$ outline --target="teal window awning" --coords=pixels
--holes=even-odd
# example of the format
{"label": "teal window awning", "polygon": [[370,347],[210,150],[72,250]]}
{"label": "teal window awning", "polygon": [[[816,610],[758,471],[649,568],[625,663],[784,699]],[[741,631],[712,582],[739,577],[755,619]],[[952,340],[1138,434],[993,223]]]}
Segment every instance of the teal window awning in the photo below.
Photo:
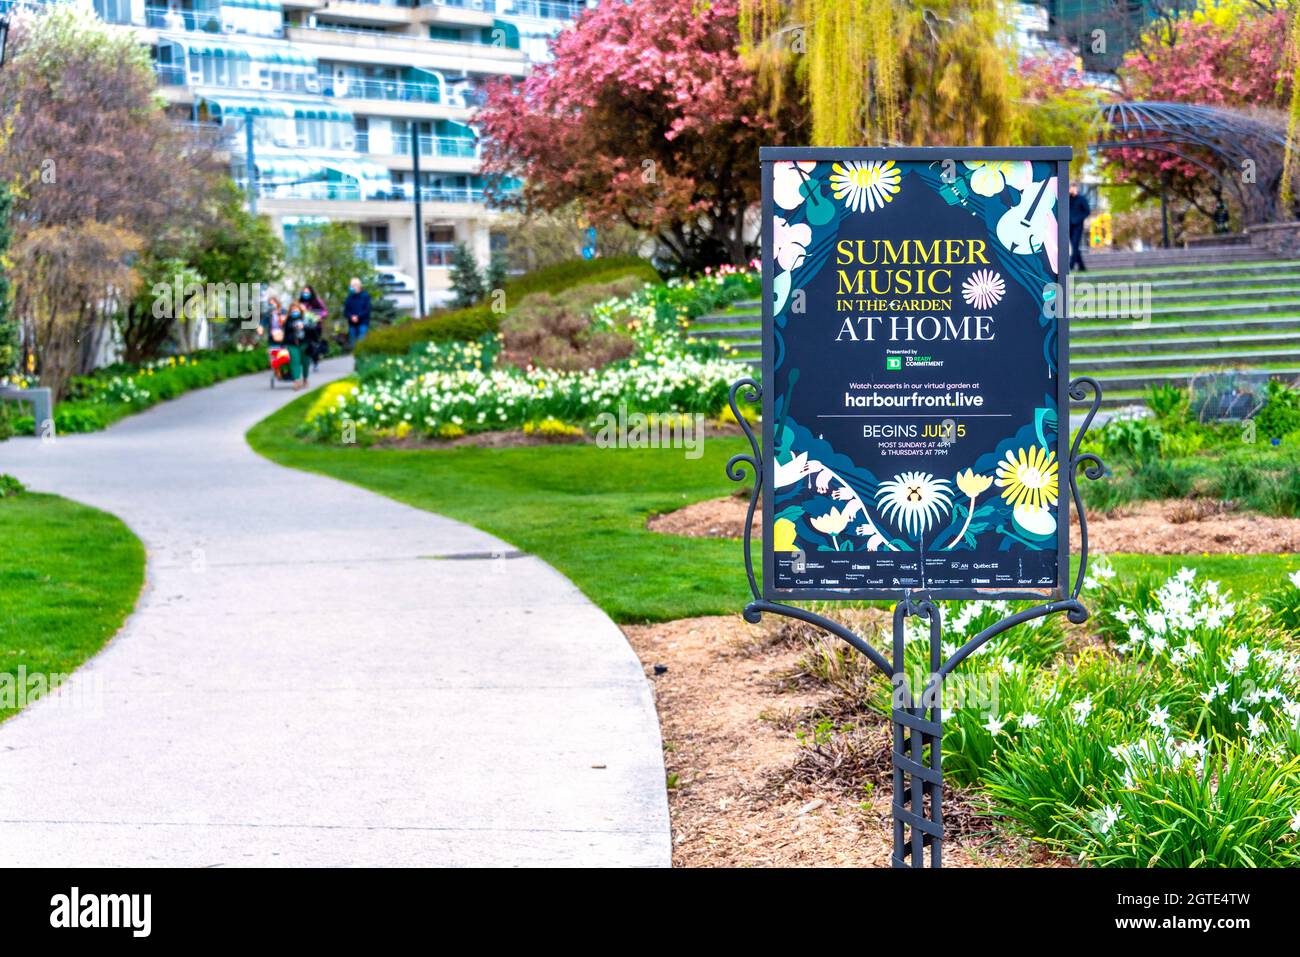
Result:
{"label": "teal window awning", "polygon": [[387,167],[377,163],[360,159],[278,155],[255,157],[255,166],[260,180],[284,183],[293,183],[304,181],[337,182],[349,180],[368,187],[367,193],[379,189],[389,192],[392,188],[391,174]]}
{"label": "teal window awning", "polygon": [[450,120],[437,120],[434,124],[434,132],[439,136],[462,139],[473,140],[477,139],[476,133],[470,126]]}
{"label": "teal window awning", "polygon": [[516,50],[521,48],[520,32],[517,26],[507,21],[494,19],[492,27],[486,27],[482,29],[480,38],[482,43],[488,45],[499,44],[498,36],[503,40],[506,48]]}
{"label": "teal window awning", "polygon": [[259,98],[223,95],[206,95],[199,98],[213,110],[224,116],[259,116],[279,118],[308,119],[349,123],[353,122],[353,112],[338,107],[324,100],[302,100]]}
{"label": "teal window awning", "polygon": [[404,79],[408,82],[425,84],[435,86],[441,91],[444,87],[445,82],[442,74],[433,70],[411,66],[406,68]]}
{"label": "teal window awning", "polygon": [[267,63],[275,63],[308,66],[316,66],[316,59],[287,44],[228,43],[215,39],[185,37],[177,42],[182,43],[189,53],[193,55],[257,61]]}
{"label": "teal window awning", "polygon": [[220,7],[229,7],[280,12],[282,11],[282,4],[277,0],[221,0]]}

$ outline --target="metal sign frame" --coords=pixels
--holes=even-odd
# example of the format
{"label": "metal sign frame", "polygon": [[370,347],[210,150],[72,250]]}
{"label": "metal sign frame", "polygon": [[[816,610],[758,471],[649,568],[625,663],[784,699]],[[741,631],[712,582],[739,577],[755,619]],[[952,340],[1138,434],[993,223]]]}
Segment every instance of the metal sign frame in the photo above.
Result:
{"label": "metal sign frame", "polygon": [[[892,685],[893,848],[892,863],[895,867],[939,867],[942,863],[942,695],[944,679],[983,644],[1020,623],[1062,612],[1075,624],[1084,623],[1090,615],[1079,599],[1088,565],[1088,532],[1078,484],[1079,472],[1092,481],[1104,477],[1105,467],[1098,455],[1080,452],[1081,443],[1101,405],[1101,386],[1089,377],[1068,381],[1068,309],[1063,302],[1058,329],[1058,474],[1065,477],[1071,494],[1059,494],[1058,519],[1059,584],[1044,603],[1013,613],[967,640],[945,660],[942,653],[940,599],[1044,598],[1043,594],[942,589],[871,593],[834,591],[787,593],[766,588],[771,576],[773,476],[773,393],[748,376],[731,386],[729,404],[749,443],[751,452],[734,454],[725,466],[729,479],[752,482],[743,541],[745,569],[752,598],[743,611],[744,620],[757,625],[765,613],[802,620],[839,637],[866,657]],[[1069,148],[1046,148],[890,149],[764,148],[759,152],[763,170],[763,257],[764,381],[771,383],[773,306],[770,163],[780,160],[816,160],[852,158],[936,161],[1008,157],[1058,163],[1058,213],[1064,206],[1068,178]],[[780,602],[777,597],[838,600],[870,598],[898,599],[893,612],[892,654],[888,657],[865,639],[834,620],[801,607]],[[930,673],[920,694],[911,687],[905,667],[906,617],[917,616],[928,620]],[[755,572],[752,553],[752,523],[761,493],[763,500],[763,587]],[[1081,534],[1079,564],[1071,587],[1068,512],[1071,502],[1078,514]],[[749,403],[763,402],[763,446],[738,406],[741,396]],[[1072,442],[1069,437],[1069,401],[1090,403]],[[1061,252],[1066,249],[1065,219],[1058,214]],[[1068,273],[1059,270],[1063,297]]]}
{"label": "metal sign frame", "polygon": [[[983,160],[1012,160],[1056,164],[1058,250],[1068,250],[1068,218],[1061,214],[1068,204],[1069,163],[1073,152],[1070,147],[942,148],[860,147],[856,148],[764,147],[759,150],[762,179],[762,382],[772,384],[775,380],[773,264],[773,163],[780,162],[878,161],[941,163]],[[899,600],[905,593],[904,589],[847,588],[843,589],[779,589],[775,587],[775,556],[773,547],[775,390],[767,389],[763,396],[762,414],[765,478],[762,500],[762,545],[763,597],[772,600]],[[922,589],[933,599],[999,600],[1006,599],[1061,599],[1069,590],[1069,501],[1061,494],[1057,517],[1057,576],[1054,590],[946,588]],[[1057,376],[1056,395],[1058,415],[1056,445],[1058,470],[1069,460],[1068,379],[1069,304],[1068,299],[1068,256],[1059,253],[1056,281],[1058,287],[1056,361]]]}

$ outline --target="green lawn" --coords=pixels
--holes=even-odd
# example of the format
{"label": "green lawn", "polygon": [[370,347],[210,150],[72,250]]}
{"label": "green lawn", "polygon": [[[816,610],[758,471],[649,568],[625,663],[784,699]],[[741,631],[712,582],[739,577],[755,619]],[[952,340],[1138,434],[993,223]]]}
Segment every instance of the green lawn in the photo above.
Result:
{"label": "green lawn", "polygon": [[[13,688],[20,666],[30,675],[68,675],[115,634],[136,602],[144,578],[144,550],[138,539],[121,521],[103,512],[51,495],[25,493],[0,499],[0,537],[5,553],[0,568],[0,673],[15,676],[6,684]],[[0,694],[0,721],[17,712]]]}
{"label": "green lawn", "polygon": [[[748,597],[739,541],[671,537],[644,530],[646,516],[728,493],[737,487],[723,475],[726,458],[746,447],[739,438],[708,438],[702,458],[688,461],[681,451],[600,449],[594,446],[552,446],[493,450],[473,448],[406,450],[324,446],[296,439],[292,432],[314,397],[307,394],[252,428],[247,436],[254,449],[281,464],[329,475],[484,529],[557,567],[618,622],[642,622],[739,611]],[[1236,591],[1275,584],[1299,563],[1281,556],[1205,557],[1112,556],[1117,568],[1127,575],[1148,568],[1165,575],[1184,564],[1202,569]]]}

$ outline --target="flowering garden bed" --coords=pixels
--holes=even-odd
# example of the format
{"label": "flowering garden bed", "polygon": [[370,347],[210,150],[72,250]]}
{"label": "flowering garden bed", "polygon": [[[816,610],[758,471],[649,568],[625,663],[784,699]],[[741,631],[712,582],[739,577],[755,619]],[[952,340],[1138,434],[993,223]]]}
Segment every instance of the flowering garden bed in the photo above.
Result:
{"label": "flowering garden bed", "polygon": [[503,334],[490,332],[473,341],[430,342],[415,346],[407,355],[367,361],[357,380],[332,387],[307,417],[302,433],[323,440],[346,441],[351,433],[360,441],[415,436],[451,440],[476,432],[535,427],[551,421],[586,429],[599,414],[626,412],[717,415],[726,407],[728,390],[741,368],[724,358],[724,346],[690,340],[685,329],[689,320],[705,311],[757,293],[754,273],[725,270],[699,279],[648,284],[630,295],[596,304],[591,311],[590,332],[629,336],[635,348],[631,356],[600,367],[571,371],[506,365],[500,361]]}

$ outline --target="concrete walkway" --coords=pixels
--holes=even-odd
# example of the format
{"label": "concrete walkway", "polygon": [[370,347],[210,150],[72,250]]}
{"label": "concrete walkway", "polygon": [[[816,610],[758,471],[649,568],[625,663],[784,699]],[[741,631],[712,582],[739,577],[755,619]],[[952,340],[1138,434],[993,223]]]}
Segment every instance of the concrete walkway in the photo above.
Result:
{"label": "concrete walkway", "polygon": [[[72,679],[69,695],[37,703],[0,727],[0,866],[668,865],[670,844],[661,740],[647,680],[619,629],[566,579],[535,557],[477,558],[510,549],[486,533],[333,480],[279,467],[251,452],[243,437],[249,427],[294,396],[260,375],[237,379],[156,407],[99,434],[0,443],[0,472],[120,516],[149,550],[146,589],[122,632]],[[347,374],[347,359],[327,363],[316,383]]]}

